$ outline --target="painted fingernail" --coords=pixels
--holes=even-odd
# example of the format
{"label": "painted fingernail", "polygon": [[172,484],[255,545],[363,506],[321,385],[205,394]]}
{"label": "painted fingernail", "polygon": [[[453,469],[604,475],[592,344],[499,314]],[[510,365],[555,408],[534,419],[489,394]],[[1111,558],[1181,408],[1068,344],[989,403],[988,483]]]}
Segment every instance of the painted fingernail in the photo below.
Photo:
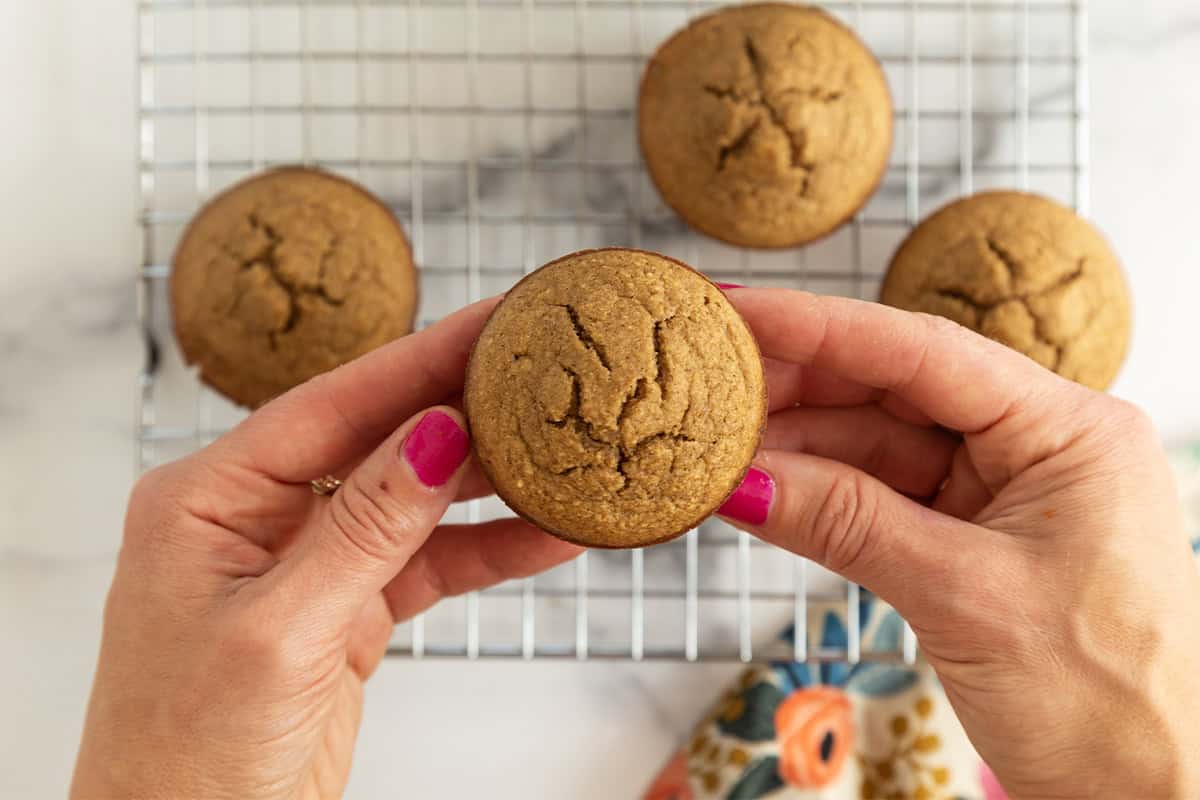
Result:
{"label": "painted fingernail", "polygon": [[716,285],[723,290],[733,289],[748,288],[743,285],[733,283],[729,283],[717,282]]}
{"label": "painted fingernail", "polygon": [[770,474],[756,467],[751,467],[740,486],[717,512],[721,515],[752,525],[760,525],[766,521],[775,490],[775,483]]}
{"label": "painted fingernail", "polygon": [[440,487],[447,482],[467,457],[470,448],[468,436],[455,419],[441,411],[435,410],[426,414],[409,434],[402,446],[403,457],[410,464],[420,481],[427,487]]}

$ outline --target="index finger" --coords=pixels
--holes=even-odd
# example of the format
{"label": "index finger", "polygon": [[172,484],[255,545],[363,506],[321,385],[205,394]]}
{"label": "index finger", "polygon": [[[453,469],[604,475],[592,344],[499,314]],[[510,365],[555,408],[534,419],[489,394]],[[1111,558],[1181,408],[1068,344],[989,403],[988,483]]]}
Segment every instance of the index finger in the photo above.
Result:
{"label": "index finger", "polygon": [[499,298],[492,298],[467,306],[426,329],[394,341],[299,386],[263,406],[214,445],[224,457],[282,482],[297,483],[312,480],[367,453],[418,410],[436,404],[461,391],[470,349]]}
{"label": "index finger", "polygon": [[1044,407],[1047,382],[1055,377],[1013,350],[942,318],[904,311],[869,302],[781,289],[742,289],[728,295],[753,330],[764,356],[820,369],[864,385],[894,392],[942,426],[965,433],[982,433],[1024,406]]}

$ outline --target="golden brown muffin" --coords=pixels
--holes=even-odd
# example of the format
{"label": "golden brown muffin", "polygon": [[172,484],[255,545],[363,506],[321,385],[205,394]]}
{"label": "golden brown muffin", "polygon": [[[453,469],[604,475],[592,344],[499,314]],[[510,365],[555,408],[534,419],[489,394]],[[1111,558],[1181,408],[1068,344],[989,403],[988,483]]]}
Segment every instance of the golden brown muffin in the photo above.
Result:
{"label": "golden brown muffin", "polygon": [[493,313],[473,349],[466,376],[465,406],[477,457],[500,497],[517,513],[562,539],[593,547],[639,547],[670,539],[692,528],[716,510],[738,486],[759,444],[767,413],[765,381],[756,342],[744,322],[716,285],[682,263],[645,251],[608,249],[575,253],[546,265],[517,284]]}
{"label": "golden brown muffin", "polygon": [[1131,325],[1131,300],[1116,257],[1099,233],[1067,207],[1040,196],[1006,191],[981,193],[952,203],[922,222],[903,243],[893,259],[882,288],[881,302],[901,308],[941,315],[1014,348],[1061,375],[1098,390],[1106,389],[1115,377],[1127,351]]}
{"label": "golden brown muffin", "polygon": [[405,234],[389,209],[363,188],[347,180],[319,170],[291,166],[266,172],[237,184],[208,203],[190,224],[175,254],[170,289],[176,335],[186,361],[199,367],[201,379],[240,405],[255,407],[300,383],[412,330],[417,302],[417,276]]}
{"label": "golden brown muffin", "polygon": [[766,248],[796,246],[832,232],[864,205],[885,174],[892,141],[892,105],[886,78],[878,62],[852,31],[818,8],[778,3],[733,6],[699,18],[662,45],[649,62],[642,81],[639,106],[639,136],[648,171],[667,204],[701,232],[735,245]]}

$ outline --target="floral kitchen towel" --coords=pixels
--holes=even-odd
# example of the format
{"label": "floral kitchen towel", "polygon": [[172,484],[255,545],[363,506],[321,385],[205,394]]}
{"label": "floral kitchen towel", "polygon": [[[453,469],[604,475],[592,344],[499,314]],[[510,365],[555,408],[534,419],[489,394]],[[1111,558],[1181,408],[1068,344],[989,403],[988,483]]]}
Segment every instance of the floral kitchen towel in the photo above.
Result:
{"label": "floral kitchen towel", "polygon": [[[833,664],[776,663],[749,667],[724,694],[644,795],[644,800],[923,800],[1004,800],[1003,790],[972,748],[931,668],[921,660],[912,667],[875,663]],[[860,597],[860,634],[864,651],[898,651],[904,625],[893,610],[864,591]],[[1190,537],[1200,567],[1200,445],[1172,452]],[[808,630],[810,649],[845,649],[848,637],[843,603],[809,604]]]}

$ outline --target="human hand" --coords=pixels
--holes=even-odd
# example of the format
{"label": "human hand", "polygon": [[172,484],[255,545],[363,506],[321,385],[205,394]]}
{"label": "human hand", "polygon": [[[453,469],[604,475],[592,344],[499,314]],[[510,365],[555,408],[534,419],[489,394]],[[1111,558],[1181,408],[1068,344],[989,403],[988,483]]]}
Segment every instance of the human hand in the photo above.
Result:
{"label": "human hand", "polygon": [[[72,798],[220,798],[335,797],[344,790],[361,713],[363,685],[384,654],[393,625],[447,596],[541,571],[580,552],[515,518],[473,525],[436,525],[450,502],[490,493],[491,488],[472,463],[462,418],[451,408],[426,409],[459,393],[468,352],[494,302],[483,302],[299,387],[257,411],[233,431],[194,455],[150,472],[136,485],[130,504],[123,545],[107,605],[100,659],[72,789]],[[315,497],[308,482],[329,473],[346,478],[333,497]]]}
{"label": "human hand", "polygon": [[1014,798],[1200,798],[1200,624],[1200,580],[1186,543],[1174,482],[1152,424],[1136,407],[1061,379],[1024,357],[946,320],[855,301],[774,290],[736,290],[730,296],[750,324],[766,358],[772,413],[757,465],[723,511],[733,523],[867,586],[907,618],[972,741]]}

